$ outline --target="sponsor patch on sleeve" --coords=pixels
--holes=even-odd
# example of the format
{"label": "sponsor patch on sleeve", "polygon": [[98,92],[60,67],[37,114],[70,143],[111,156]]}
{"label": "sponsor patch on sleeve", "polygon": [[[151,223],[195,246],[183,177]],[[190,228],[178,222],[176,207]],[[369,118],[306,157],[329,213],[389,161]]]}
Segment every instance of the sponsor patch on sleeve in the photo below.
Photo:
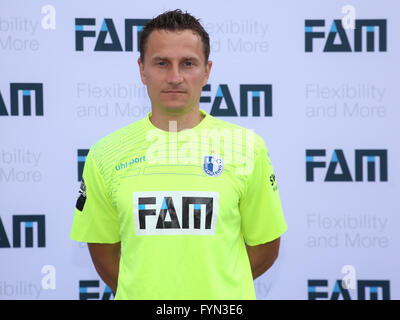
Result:
{"label": "sponsor patch on sleeve", "polygon": [[276,178],[274,173],[273,172],[270,176],[270,179],[269,180],[271,184],[272,190],[275,191],[277,190],[277,185]]}
{"label": "sponsor patch on sleeve", "polygon": [[81,186],[80,184],[79,196],[76,203],[76,209],[79,209],[77,210],[82,211],[84,207],[86,200],[86,188],[84,180],[82,178]]}

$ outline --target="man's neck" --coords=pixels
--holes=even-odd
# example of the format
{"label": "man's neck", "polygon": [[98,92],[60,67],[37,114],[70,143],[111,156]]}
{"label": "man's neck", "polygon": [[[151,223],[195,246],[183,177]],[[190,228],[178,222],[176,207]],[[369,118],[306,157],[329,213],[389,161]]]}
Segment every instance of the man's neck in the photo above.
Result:
{"label": "man's neck", "polygon": [[152,114],[150,118],[151,123],[156,127],[162,130],[167,131],[180,131],[186,129],[190,129],[198,125],[202,121],[204,117],[199,111],[199,107],[193,109],[187,113],[178,115],[176,114],[160,113],[156,108],[152,108]]}

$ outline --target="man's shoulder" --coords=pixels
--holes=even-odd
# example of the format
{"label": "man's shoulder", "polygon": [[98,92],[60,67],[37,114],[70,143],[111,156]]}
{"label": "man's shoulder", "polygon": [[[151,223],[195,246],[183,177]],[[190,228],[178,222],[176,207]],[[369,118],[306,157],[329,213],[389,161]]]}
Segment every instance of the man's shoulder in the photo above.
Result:
{"label": "man's shoulder", "polygon": [[124,150],[128,147],[134,147],[135,144],[143,138],[140,137],[144,134],[143,121],[145,119],[140,119],[130,124],[116,130],[112,132],[100,139],[91,146],[90,151],[92,157],[99,161],[103,161],[108,158],[118,156]]}
{"label": "man's shoulder", "polygon": [[221,130],[222,134],[224,130],[228,130],[229,133],[233,135],[231,136],[240,140],[244,144],[250,143],[254,143],[255,150],[259,150],[265,146],[265,141],[263,137],[262,137],[252,129],[233,123],[227,121],[219,118],[212,117],[212,124],[210,129],[216,129]]}

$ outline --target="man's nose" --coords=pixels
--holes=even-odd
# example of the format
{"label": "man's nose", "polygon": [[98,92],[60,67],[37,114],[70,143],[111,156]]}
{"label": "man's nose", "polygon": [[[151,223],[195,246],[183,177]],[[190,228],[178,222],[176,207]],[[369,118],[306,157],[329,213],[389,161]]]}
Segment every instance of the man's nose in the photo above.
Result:
{"label": "man's nose", "polygon": [[172,84],[176,84],[175,85],[180,83],[184,80],[183,79],[182,73],[178,65],[172,65],[168,73],[168,83]]}

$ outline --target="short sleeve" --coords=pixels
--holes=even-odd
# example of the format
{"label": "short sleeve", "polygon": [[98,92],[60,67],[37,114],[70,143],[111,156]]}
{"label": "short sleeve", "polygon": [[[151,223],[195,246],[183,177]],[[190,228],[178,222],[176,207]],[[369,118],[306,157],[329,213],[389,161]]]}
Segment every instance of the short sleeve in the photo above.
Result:
{"label": "short sleeve", "polygon": [[91,148],[88,154],[85,163],[81,185],[76,205],[75,212],[70,235],[70,238],[77,241],[92,243],[116,243],[120,241],[120,237],[118,215],[116,210],[111,201],[103,178],[93,157],[93,152]]}
{"label": "short sleeve", "polygon": [[280,237],[287,229],[287,225],[283,213],[278,189],[276,179],[265,142],[260,138],[259,148],[255,148],[253,171],[248,175],[246,188],[240,200],[239,208],[241,215],[241,228],[244,239],[247,245],[254,246],[272,241]]}

